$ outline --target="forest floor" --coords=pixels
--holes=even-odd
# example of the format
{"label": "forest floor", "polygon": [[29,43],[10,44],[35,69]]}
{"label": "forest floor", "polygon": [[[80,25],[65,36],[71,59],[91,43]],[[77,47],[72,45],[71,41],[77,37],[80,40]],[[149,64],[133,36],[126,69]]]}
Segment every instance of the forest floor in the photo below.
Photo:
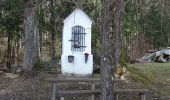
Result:
{"label": "forest floor", "polygon": [[51,96],[52,88],[52,84],[51,84],[47,82],[41,81],[44,78],[49,78],[57,76],[53,74],[48,74],[44,72],[42,72],[32,77],[14,77],[16,78],[5,77],[5,75],[0,75],[0,100],[50,100]]}
{"label": "forest floor", "polygon": [[[57,78],[62,76],[42,71],[37,74],[30,77],[28,77],[18,76],[14,74],[12,75],[16,77],[6,77],[6,74],[1,72],[0,73],[0,100],[51,100],[52,90],[52,84],[47,82],[43,81],[42,80],[50,78]],[[146,64],[139,63],[141,64],[136,64],[128,65],[133,68],[137,68],[140,71],[148,75],[153,77],[157,80],[160,80],[154,82],[158,82],[157,86],[151,87],[154,92],[159,91],[159,94],[161,91],[161,95],[163,95],[170,96],[170,76],[169,78],[170,72],[170,63],[144,63]],[[117,83],[116,86],[117,84],[116,88],[148,88],[146,85],[146,87],[139,82],[131,80],[128,79],[128,82]],[[70,100],[88,100],[87,98],[83,97],[83,99],[67,99]],[[130,100],[129,98],[129,96],[128,96],[124,98],[127,98],[121,100]],[[170,99],[165,99],[161,98],[163,99],[156,99],[159,100],[168,100]],[[161,80],[161,85],[159,87],[159,83]],[[131,100],[135,100],[136,99],[131,99]],[[164,85],[162,85],[163,82]]]}

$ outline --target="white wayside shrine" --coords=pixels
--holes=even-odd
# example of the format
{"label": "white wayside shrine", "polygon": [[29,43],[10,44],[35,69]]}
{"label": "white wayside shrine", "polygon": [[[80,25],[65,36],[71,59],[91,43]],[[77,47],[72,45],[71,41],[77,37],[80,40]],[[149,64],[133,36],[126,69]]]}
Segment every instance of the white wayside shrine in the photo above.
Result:
{"label": "white wayside shrine", "polygon": [[90,18],[85,12],[80,9],[75,9],[64,21],[64,25],[62,37],[62,47],[61,64],[61,68],[62,74],[71,74],[84,75],[88,75],[92,74],[93,70],[93,56],[91,53],[91,30],[92,22],[93,22]]}

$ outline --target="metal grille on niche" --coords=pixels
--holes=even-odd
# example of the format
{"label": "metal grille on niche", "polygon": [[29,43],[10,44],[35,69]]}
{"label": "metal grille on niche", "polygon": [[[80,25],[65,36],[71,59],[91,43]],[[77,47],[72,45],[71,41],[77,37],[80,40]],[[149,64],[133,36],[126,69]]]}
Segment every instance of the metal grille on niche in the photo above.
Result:
{"label": "metal grille on niche", "polygon": [[86,32],[85,34],[85,28],[81,27],[83,26],[75,25],[77,26],[72,27],[72,39],[70,40],[71,42],[72,47],[71,48],[72,51],[84,51],[86,46],[85,45],[85,36]]}

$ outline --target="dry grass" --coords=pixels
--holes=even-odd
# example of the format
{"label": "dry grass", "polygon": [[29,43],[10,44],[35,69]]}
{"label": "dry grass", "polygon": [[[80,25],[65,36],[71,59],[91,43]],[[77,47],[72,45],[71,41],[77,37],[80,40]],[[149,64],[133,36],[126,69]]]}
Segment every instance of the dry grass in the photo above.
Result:
{"label": "dry grass", "polygon": [[137,64],[131,64],[129,65],[130,69],[134,69],[132,70],[135,71],[132,75],[133,78],[134,76],[134,80],[135,79],[139,82],[146,83],[147,87],[151,89],[155,92],[155,95],[162,96],[170,96],[170,76],[169,78],[170,72],[170,63],[141,63]]}

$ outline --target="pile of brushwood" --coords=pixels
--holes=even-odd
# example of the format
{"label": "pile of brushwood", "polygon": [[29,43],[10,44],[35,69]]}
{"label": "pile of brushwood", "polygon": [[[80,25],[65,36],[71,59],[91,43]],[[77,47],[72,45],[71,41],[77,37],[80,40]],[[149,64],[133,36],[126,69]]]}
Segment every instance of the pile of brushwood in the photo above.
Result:
{"label": "pile of brushwood", "polygon": [[167,49],[153,50],[146,51],[146,55],[139,59],[137,60],[140,62],[157,62],[161,63],[170,62],[170,48],[165,48]]}

